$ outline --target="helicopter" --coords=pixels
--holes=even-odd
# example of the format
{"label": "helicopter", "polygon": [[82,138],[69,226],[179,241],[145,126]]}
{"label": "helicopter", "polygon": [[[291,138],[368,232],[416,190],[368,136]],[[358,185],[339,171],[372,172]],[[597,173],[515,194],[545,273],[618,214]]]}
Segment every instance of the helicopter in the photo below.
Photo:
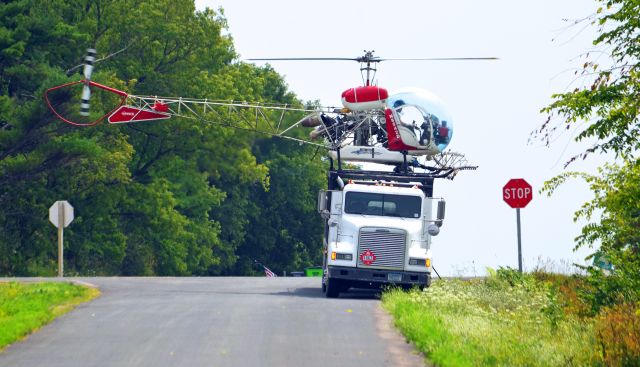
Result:
{"label": "helicopter", "polygon": [[[359,63],[364,85],[347,89],[341,95],[342,107],[323,107],[303,108],[280,104],[154,96],[138,96],[94,82],[91,78],[95,64],[122,51],[122,50],[96,61],[96,49],[89,48],[84,64],[71,69],[82,67],[84,79],[50,88],[45,91],[44,98],[49,108],[60,120],[75,126],[93,126],[106,119],[109,124],[133,123],[156,120],[165,120],[175,116],[199,121],[210,122],[325,148],[329,157],[340,165],[342,161],[378,163],[392,166],[405,171],[415,168],[425,169],[433,177],[453,178],[458,171],[478,168],[468,164],[463,154],[445,150],[451,140],[453,132],[453,123],[442,101],[430,92],[412,87],[390,94],[386,89],[373,84],[378,62],[394,60],[442,60],[446,61],[471,60],[495,60],[495,57],[441,58],[381,58],[374,55],[374,51],[365,50],[363,55],[355,58],[254,58],[247,61],[355,61]],[[77,118],[67,116],[52,104],[52,96],[55,92],[75,85],[82,85],[80,110]],[[116,100],[112,109],[94,120],[89,120],[92,91],[99,90],[113,95]],[[293,124],[285,123],[286,117],[292,113],[305,115]],[[308,139],[292,133],[300,128],[310,129]],[[434,161],[434,165],[426,165],[418,161],[420,157]],[[224,118],[232,114],[243,116],[240,120]]]}
{"label": "helicopter", "polygon": [[312,139],[324,138],[335,143],[328,154],[336,159],[341,147],[358,147],[350,150],[342,149],[341,158],[345,160],[378,163],[395,164],[407,161],[406,154],[414,157],[423,156],[429,159],[443,152],[451,139],[453,131],[451,120],[442,101],[430,92],[414,88],[408,88],[390,95],[387,89],[372,84],[372,80],[377,71],[377,64],[383,61],[419,60],[426,61],[495,60],[495,57],[451,58],[381,58],[374,55],[374,51],[364,50],[364,55],[356,58],[270,58],[248,59],[252,61],[358,61],[365,85],[345,90],[341,96],[343,107],[336,119],[324,114],[313,114],[300,121],[303,126],[316,128],[309,134]]}

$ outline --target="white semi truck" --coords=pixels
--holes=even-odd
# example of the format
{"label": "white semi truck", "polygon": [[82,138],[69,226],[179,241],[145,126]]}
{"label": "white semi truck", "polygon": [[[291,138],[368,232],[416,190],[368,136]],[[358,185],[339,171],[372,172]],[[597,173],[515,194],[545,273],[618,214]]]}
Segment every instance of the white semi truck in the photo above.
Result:
{"label": "white semi truck", "polygon": [[[433,178],[410,172],[399,173],[346,170],[330,170],[328,190],[319,191],[318,210],[325,222],[322,289],[326,296],[332,298],[352,287],[361,288],[380,287],[393,284],[406,288],[415,286],[421,288],[428,287],[431,282],[431,238],[438,234],[444,218],[445,200],[433,198]],[[435,219],[433,213],[434,201],[438,202]]]}

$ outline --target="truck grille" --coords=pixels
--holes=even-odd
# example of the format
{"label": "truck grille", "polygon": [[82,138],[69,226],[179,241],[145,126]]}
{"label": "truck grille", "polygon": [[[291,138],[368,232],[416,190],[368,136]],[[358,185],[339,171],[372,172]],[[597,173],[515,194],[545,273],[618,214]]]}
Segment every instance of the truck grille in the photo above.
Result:
{"label": "truck grille", "polygon": [[[358,267],[375,268],[404,269],[404,265],[406,244],[406,235],[404,231],[396,229],[378,228],[362,228],[359,233]],[[368,250],[375,255],[375,260],[369,265],[364,264],[360,255]]]}

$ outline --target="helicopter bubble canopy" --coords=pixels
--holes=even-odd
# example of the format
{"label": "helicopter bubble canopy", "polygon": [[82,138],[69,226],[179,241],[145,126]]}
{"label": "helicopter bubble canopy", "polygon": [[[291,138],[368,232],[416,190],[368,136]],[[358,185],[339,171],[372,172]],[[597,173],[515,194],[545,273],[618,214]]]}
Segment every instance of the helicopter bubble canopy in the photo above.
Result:
{"label": "helicopter bubble canopy", "polygon": [[436,154],[445,150],[451,140],[453,132],[453,121],[442,100],[431,92],[417,88],[406,88],[391,93],[387,101],[387,106],[392,112],[398,124],[399,134],[404,145],[426,151],[430,154]]}

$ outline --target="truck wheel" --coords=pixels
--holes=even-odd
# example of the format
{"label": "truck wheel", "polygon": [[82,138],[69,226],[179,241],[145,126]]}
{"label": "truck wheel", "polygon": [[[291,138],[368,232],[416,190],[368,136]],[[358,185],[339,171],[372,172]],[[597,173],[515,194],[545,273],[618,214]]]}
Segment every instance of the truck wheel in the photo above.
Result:
{"label": "truck wheel", "polygon": [[328,298],[337,298],[340,292],[340,287],[341,285],[339,280],[337,279],[327,278],[326,284],[325,287],[325,296]]}

